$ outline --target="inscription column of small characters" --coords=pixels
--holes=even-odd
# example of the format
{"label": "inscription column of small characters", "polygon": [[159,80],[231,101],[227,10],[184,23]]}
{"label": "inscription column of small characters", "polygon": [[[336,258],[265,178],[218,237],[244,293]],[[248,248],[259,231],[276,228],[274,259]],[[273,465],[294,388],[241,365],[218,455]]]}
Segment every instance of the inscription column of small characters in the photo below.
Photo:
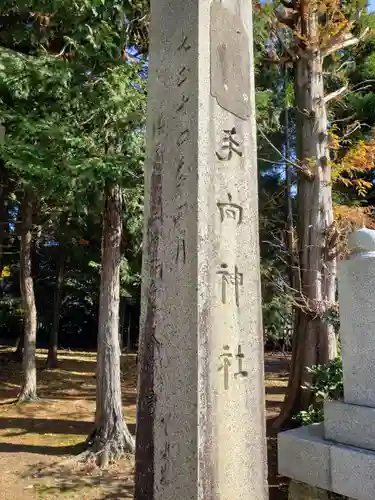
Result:
{"label": "inscription column of small characters", "polygon": [[[220,277],[221,293],[221,303],[227,305],[228,294],[233,289],[235,302],[237,309],[240,305],[240,301],[241,289],[243,285],[243,274],[236,263],[233,270],[229,269],[228,263],[221,263],[216,273]],[[221,162],[230,162],[235,154],[236,155],[243,158],[243,141],[238,135],[236,127],[232,127],[222,131],[219,149],[215,152],[217,160]],[[236,358],[238,365],[237,372],[233,373],[234,378],[248,376],[248,372],[243,369],[244,354],[242,352],[242,347],[239,343],[237,346],[237,354],[230,353],[230,345],[225,345],[222,347],[223,351],[219,356],[220,363],[218,371],[223,372],[224,380],[224,389],[229,390],[229,375],[232,365],[232,359]],[[232,193],[227,193],[228,200],[221,200],[217,202],[221,224],[229,219],[238,226],[242,224],[243,220],[243,208],[238,204],[233,201]]]}
{"label": "inscription column of small characters", "polygon": [[[179,131],[176,143],[179,153],[178,163],[176,171],[175,183],[176,187],[176,197],[178,201],[177,209],[173,219],[176,231],[176,248],[175,261],[176,265],[182,265],[186,263],[186,231],[183,225],[183,220],[188,210],[188,204],[184,201],[184,197],[186,190],[183,189],[184,184],[188,177],[187,167],[185,159],[186,155],[184,151],[184,145],[190,138],[190,128],[184,127]],[[188,81],[190,71],[188,66],[184,61],[184,57],[192,48],[187,36],[183,32],[181,40],[176,49],[176,56],[183,61],[177,72],[175,83],[176,88],[180,91],[178,103],[175,110],[177,117],[186,111],[186,107],[190,100],[190,97],[187,92],[186,85]]]}
{"label": "inscription column of small characters", "polygon": [[[147,231],[149,248],[153,249],[158,247],[159,232],[162,216],[162,171],[164,160],[165,149],[163,144],[160,140],[160,136],[163,131],[165,124],[161,114],[153,126],[153,136],[156,137],[156,144],[154,149],[152,163],[151,186],[151,206],[149,218],[149,226]],[[154,277],[150,282],[149,287],[151,296],[155,295],[160,285],[157,280],[163,280],[163,263],[156,250],[153,251],[149,250],[149,265],[152,270],[150,275]],[[157,346],[160,343],[156,341]]]}

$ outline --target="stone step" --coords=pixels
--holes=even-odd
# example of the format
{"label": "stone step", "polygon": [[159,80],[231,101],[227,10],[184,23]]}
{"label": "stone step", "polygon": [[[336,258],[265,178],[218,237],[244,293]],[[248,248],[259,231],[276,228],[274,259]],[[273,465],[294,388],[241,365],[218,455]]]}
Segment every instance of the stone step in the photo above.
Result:
{"label": "stone step", "polygon": [[375,451],[375,408],[350,404],[342,401],[326,401],[324,409],[324,414],[325,418],[324,423],[325,438],[336,442],[370,450]]}
{"label": "stone step", "polygon": [[324,438],[324,423],[303,427],[278,434],[278,448],[279,474],[300,482],[358,500],[375,500],[375,452],[330,441]]}

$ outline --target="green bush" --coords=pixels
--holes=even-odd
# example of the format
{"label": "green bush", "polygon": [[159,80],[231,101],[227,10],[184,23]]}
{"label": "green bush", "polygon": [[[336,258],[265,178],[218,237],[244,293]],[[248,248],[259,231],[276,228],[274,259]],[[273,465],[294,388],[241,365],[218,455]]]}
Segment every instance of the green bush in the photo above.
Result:
{"label": "green bush", "polygon": [[314,366],[308,370],[312,375],[312,382],[304,388],[311,390],[314,395],[314,402],[307,411],[300,411],[295,417],[295,421],[301,425],[308,425],[313,423],[322,422],[324,419],[324,415],[323,411],[324,401],[328,399],[340,399],[343,395],[343,381],[342,362],[341,358],[337,358],[324,365],[320,365]]}

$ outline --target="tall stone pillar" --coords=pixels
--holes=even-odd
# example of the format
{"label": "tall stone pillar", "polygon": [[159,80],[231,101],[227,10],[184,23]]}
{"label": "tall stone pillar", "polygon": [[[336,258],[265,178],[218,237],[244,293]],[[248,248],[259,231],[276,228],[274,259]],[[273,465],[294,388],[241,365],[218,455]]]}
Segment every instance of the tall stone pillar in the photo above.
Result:
{"label": "tall stone pillar", "polygon": [[252,4],[250,0],[151,0],[151,50],[149,71],[148,158],[146,173],[145,224],[139,391],[137,423],[136,500],[262,500],[267,499],[262,326],[259,257],[257,171],[252,36]]}

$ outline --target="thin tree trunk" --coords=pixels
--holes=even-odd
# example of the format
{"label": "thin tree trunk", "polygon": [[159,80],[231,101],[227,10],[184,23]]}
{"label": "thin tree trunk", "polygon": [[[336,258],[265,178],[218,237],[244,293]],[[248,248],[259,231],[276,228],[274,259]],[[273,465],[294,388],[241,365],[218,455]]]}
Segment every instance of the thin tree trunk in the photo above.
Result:
{"label": "thin tree trunk", "polygon": [[[323,61],[318,48],[305,52],[306,57],[300,57],[296,64],[295,87],[297,114],[297,156],[301,166],[298,176],[298,222],[297,226],[300,268],[300,303],[295,316],[292,364],[286,398],[280,415],[275,425],[280,426],[289,420],[292,415],[303,409],[307,409],[312,400],[312,393],[303,387],[311,379],[307,368],[317,364],[323,364],[337,355],[336,338],[333,326],[326,321],[327,313],[335,302],[336,261],[327,244],[329,231],[333,223],[331,172],[329,157],[326,106],[324,100]],[[317,13],[311,8],[309,16],[302,21],[307,24],[301,31],[306,33],[308,40],[318,39]]]}
{"label": "thin tree trunk", "polygon": [[[24,332],[21,332],[21,335],[18,337],[16,345],[16,349],[13,353],[13,357],[16,362],[21,362],[23,358],[24,340]],[[22,327],[23,329],[23,324]]]}
{"label": "thin tree trunk", "polygon": [[[10,184],[6,169],[5,168],[3,163],[0,158],[0,273],[3,271],[5,263],[4,254],[5,249],[7,246],[7,238],[9,231],[8,208],[8,199],[10,188]],[[2,299],[4,295],[5,289],[5,281],[0,279],[0,299]]]}
{"label": "thin tree trunk", "polygon": [[99,454],[99,463],[104,466],[109,462],[116,460],[128,452],[134,453],[135,449],[134,440],[124,421],[122,410],[120,371],[119,320],[120,284],[121,237],[122,229],[122,215],[121,192],[118,185],[106,186],[105,205],[103,216],[102,258],[98,342],[97,367],[96,379],[97,383],[95,429],[92,439],[93,451]]}
{"label": "thin tree trunk", "polygon": [[21,237],[20,260],[20,284],[24,321],[24,341],[23,364],[23,383],[19,397],[19,401],[27,401],[37,399],[36,372],[36,345],[37,315],[35,301],[31,263],[32,257],[32,219],[33,211],[32,198],[29,192],[25,194],[21,209]]}
{"label": "thin tree trunk", "polygon": [[8,185],[8,181],[6,173],[4,166],[0,159],[0,271],[2,270],[4,249],[4,242],[6,238],[7,232],[8,222],[7,202],[9,186]]}
{"label": "thin tree trunk", "polygon": [[[285,156],[286,160],[285,165],[285,213],[286,235],[287,235],[286,240],[289,256],[289,286],[293,289],[295,285],[295,268],[294,255],[295,251],[294,244],[294,231],[293,216],[292,195],[291,191],[292,185],[292,168],[289,162],[290,152],[290,143],[289,136],[290,132],[289,127],[289,111],[288,102],[285,102],[285,110],[284,114],[285,120]],[[288,81],[287,74],[287,69],[285,66],[284,75],[284,79],[285,93],[287,94]]]}
{"label": "thin tree trunk", "polygon": [[52,328],[50,334],[50,341],[47,360],[47,368],[52,369],[57,368],[58,364],[57,354],[58,344],[58,339],[60,320],[62,295],[64,279],[65,259],[65,251],[64,247],[60,242],[58,253],[56,271],[56,286],[54,299]]}
{"label": "thin tree trunk", "polygon": [[128,308],[127,327],[127,351],[128,353],[131,352],[132,348],[131,341],[131,322],[132,316],[131,311],[131,307]]}
{"label": "thin tree trunk", "polygon": [[154,382],[153,378],[155,341],[154,332],[155,326],[157,278],[160,272],[158,261],[158,252],[162,221],[162,163],[158,157],[154,163],[151,178],[145,177],[145,182],[150,184],[147,189],[150,193],[150,205],[145,207],[146,235],[147,251],[143,255],[142,267],[143,271],[142,290],[142,312],[137,359],[138,369],[137,411],[136,434],[136,456],[135,489],[134,500],[145,500],[153,498],[154,470],[153,410],[154,402]]}
{"label": "thin tree trunk", "polygon": [[126,304],[122,303],[120,299],[119,325],[119,337],[120,349],[120,353],[122,353],[124,349],[124,329]]}

